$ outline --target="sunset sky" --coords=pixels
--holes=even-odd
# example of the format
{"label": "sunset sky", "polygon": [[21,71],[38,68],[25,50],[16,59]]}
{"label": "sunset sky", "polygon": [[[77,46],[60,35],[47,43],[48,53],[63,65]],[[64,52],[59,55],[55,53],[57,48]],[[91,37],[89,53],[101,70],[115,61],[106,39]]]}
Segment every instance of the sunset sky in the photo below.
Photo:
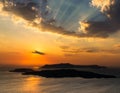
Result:
{"label": "sunset sky", "polygon": [[[37,66],[47,64],[59,63],[64,62],[83,65],[88,65],[92,64],[110,66],[120,66],[120,9],[120,0],[47,0],[28,0],[28,4],[26,0],[14,0],[14,3],[10,0],[10,2],[8,3],[7,0],[5,4],[9,4],[11,5],[4,6],[2,0],[0,2],[0,65],[14,65]],[[20,3],[25,4],[23,7]]]}

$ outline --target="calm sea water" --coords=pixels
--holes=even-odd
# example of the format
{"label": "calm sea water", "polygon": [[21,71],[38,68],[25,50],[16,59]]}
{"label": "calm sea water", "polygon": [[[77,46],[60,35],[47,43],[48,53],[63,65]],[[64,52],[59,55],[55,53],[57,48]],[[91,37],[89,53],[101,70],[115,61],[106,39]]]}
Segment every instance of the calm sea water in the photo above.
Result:
{"label": "calm sea water", "polygon": [[60,79],[48,78],[44,78],[36,76],[28,76],[22,75],[18,73],[11,73],[6,70],[0,70],[0,93],[120,93],[120,78],[114,79],[92,79],[74,78],[64,78]]}

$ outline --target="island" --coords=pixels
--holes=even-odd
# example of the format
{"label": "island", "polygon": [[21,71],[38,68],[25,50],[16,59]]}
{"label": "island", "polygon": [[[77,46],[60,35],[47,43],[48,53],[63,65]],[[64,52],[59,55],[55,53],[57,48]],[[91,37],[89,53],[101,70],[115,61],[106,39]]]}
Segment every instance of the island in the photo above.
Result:
{"label": "island", "polygon": [[[25,68],[21,68],[12,70],[9,72],[19,72],[23,74],[24,75],[35,75],[47,78],[65,78],[72,77],[70,78],[74,77],[89,78],[116,78],[116,76],[112,75],[108,75],[94,72],[87,70],[89,71],[87,71],[76,69],[74,68],[91,68],[96,69],[107,68],[105,67],[95,65],[87,66],[78,65],[74,65],[66,63],[63,64],[62,62],[61,64],[57,64],[47,65],[42,66],[39,70],[36,71],[36,70]],[[58,69],[55,69],[56,68]]]}
{"label": "island", "polygon": [[82,68],[89,69],[87,68],[94,69],[103,69],[108,68],[104,66],[92,65],[76,65],[68,63],[62,63],[58,64],[52,64],[48,65],[50,64],[42,66],[41,68],[44,69],[49,69],[62,68],[66,68],[64,69],[68,68],[66,69],[71,68],[69,69],[74,68]]}
{"label": "island", "polygon": [[24,75],[36,75],[48,78],[61,78],[70,77],[74,77],[89,78],[116,78],[116,76],[110,75],[108,75],[100,74],[88,71],[80,71],[72,69],[60,69],[56,70],[43,70],[39,71],[25,72],[21,73]]}

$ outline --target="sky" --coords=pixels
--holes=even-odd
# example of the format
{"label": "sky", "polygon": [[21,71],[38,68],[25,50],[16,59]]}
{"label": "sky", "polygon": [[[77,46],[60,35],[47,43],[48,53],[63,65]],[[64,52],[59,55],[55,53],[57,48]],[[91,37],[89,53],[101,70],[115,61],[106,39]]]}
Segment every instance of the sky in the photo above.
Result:
{"label": "sky", "polygon": [[99,65],[116,67],[120,67],[120,24],[120,17],[119,19],[120,13],[120,0],[7,0],[4,2],[1,0],[0,3],[0,65],[7,65],[30,66],[37,66],[47,64],[64,63],[68,63],[84,65]]}

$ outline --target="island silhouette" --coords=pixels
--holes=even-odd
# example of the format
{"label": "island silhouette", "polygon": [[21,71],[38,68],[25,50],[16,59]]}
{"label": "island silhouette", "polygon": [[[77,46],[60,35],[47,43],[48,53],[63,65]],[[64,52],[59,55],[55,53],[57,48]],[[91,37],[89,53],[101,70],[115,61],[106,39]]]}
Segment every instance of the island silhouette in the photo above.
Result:
{"label": "island silhouette", "polygon": [[76,65],[68,63],[62,63],[58,64],[52,64],[48,65],[50,64],[42,66],[41,68],[48,69],[61,68],[69,69],[70,67],[70,69],[73,68],[71,69],[76,68],[85,68],[98,69],[103,69],[108,68],[104,66],[92,65]]}
{"label": "island silhouette", "polygon": [[[10,71],[11,72],[19,72],[23,74],[24,75],[34,75],[41,76],[47,78],[61,78],[70,77],[74,77],[89,78],[115,78],[117,77],[113,75],[109,75],[97,73],[89,71],[85,71],[74,69],[77,68],[85,68],[100,69],[104,69],[107,67],[95,65],[85,65],[87,66],[83,65],[84,66],[80,65],[75,65],[67,63],[59,63],[61,64],[57,64],[45,65],[41,67],[42,68],[37,71],[32,69],[24,68],[15,69]],[[58,69],[55,69],[56,68]]]}

